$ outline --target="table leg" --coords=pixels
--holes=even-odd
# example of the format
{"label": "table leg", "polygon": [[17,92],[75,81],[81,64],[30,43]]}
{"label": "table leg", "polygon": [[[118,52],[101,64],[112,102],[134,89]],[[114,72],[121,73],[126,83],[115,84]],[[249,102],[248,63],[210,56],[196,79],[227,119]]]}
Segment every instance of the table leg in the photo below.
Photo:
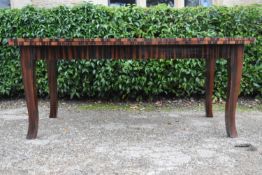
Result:
{"label": "table leg", "polygon": [[50,113],[49,117],[52,118],[56,118],[57,116],[58,105],[57,92],[57,61],[54,59],[49,59],[48,62],[48,82],[49,86],[50,102]]}
{"label": "table leg", "polygon": [[37,137],[38,127],[39,118],[38,115],[38,108],[37,93],[36,86],[35,67],[35,61],[31,54],[30,53],[30,48],[26,47],[22,48],[21,48],[20,52],[21,56],[21,61],[22,71],[23,81],[26,99],[27,106],[29,119],[29,124],[27,136],[27,139],[34,139]]}
{"label": "table leg", "polygon": [[228,63],[228,78],[227,97],[226,106],[225,117],[226,131],[228,136],[233,138],[238,136],[237,135],[235,117],[237,102],[240,89],[240,83],[242,74],[243,58],[243,46],[239,45],[241,46],[236,46],[232,47],[231,54],[231,58],[229,58]]}
{"label": "table leg", "polygon": [[209,56],[206,60],[206,96],[205,105],[206,113],[206,117],[213,117],[212,106],[212,98],[214,86],[214,78],[215,70],[216,58],[215,54],[212,50]]}

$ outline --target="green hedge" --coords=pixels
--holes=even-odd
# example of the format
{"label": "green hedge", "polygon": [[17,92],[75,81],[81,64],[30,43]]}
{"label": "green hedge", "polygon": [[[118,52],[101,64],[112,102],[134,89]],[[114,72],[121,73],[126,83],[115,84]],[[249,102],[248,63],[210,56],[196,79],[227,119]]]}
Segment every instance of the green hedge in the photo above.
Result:
{"label": "green hedge", "polygon": [[[0,9],[0,37],[2,44],[0,48],[0,97],[9,97],[23,95],[23,90],[18,48],[7,47],[7,38],[23,37],[32,38],[36,37],[67,38],[92,38],[96,37],[109,38],[118,38],[125,37],[130,38],[143,37],[147,38],[160,37],[166,38],[173,37],[256,37],[256,43],[246,47],[243,77],[241,88],[241,96],[261,96],[262,92],[262,10],[261,6],[233,7],[213,7],[209,8],[201,7],[177,9],[167,7],[162,5],[150,8],[142,8],[134,6],[115,8],[85,4],[74,8],[61,7],[50,9],[38,9],[31,7],[27,7],[21,10],[13,9]],[[131,61],[92,60],[94,61],[67,62],[59,61],[59,75],[58,79],[59,93],[60,97],[123,98],[135,98],[142,99],[150,97],[154,98],[161,95],[181,97],[204,94],[205,68],[205,62],[198,60],[191,60]],[[227,83],[226,60],[217,60],[217,66],[215,84],[215,98],[224,98]],[[45,63],[40,61],[37,68],[37,82],[39,95],[44,96],[48,95],[46,68]]]}

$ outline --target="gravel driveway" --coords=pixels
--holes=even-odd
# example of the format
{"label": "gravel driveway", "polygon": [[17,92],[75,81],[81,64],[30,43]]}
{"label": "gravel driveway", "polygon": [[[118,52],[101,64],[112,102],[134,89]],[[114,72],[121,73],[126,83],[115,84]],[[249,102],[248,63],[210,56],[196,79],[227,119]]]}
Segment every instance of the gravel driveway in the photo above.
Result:
{"label": "gravel driveway", "polygon": [[188,174],[196,175],[227,174],[245,175],[262,174],[262,111],[245,111],[237,113],[237,125],[239,137],[235,139],[226,138],[224,119],[224,112],[218,110],[214,112],[214,118],[204,118],[204,110],[195,110],[190,108],[186,110],[179,110],[173,107],[171,110],[147,111],[101,110],[82,110],[77,107],[79,104],[60,103],[58,119],[48,119],[48,103],[44,101],[39,102],[40,118],[39,134],[37,140],[26,140],[25,136],[27,128],[27,113],[24,100],[1,102],[0,106],[0,175],[17,175],[30,174],[34,175],[49,174],[77,175],[86,174]]}

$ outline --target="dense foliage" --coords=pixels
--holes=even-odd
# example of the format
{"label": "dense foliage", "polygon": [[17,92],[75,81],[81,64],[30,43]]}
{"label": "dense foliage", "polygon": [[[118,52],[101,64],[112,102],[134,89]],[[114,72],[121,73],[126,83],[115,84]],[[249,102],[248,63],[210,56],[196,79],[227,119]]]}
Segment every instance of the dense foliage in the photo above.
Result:
{"label": "dense foliage", "polygon": [[[23,94],[23,90],[19,57],[19,49],[7,46],[7,38],[23,37],[32,38],[36,37],[67,38],[93,38],[97,37],[108,38],[118,38],[125,37],[130,38],[143,37],[147,38],[160,37],[166,38],[173,37],[256,37],[257,42],[245,48],[245,57],[241,94],[245,96],[262,95],[262,6],[232,7],[213,7],[209,8],[201,7],[177,9],[161,6],[142,8],[133,6],[113,8],[86,4],[72,8],[62,7],[51,9],[37,9],[30,6],[20,10],[14,9],[0,9],[0,37],[2,44],[0,48],[0,97],[10,97]],[[59,95],[63,97],[122,98],[140,98],[156,97],[160,95],[185,97],[184,96],[200,95],[204,94],[205,71],[205,62],[200,60],[175,60],[125,61],[94,60],[90,61],[68,62],[59,61],[58,77]],[[215,85],[215,97],[224,99],[227,81],[226,61],[222,59],[217,61]],[[48,94],[46,64],[40,60],[37,65],[37,77],[38,92],[42,97]]]}

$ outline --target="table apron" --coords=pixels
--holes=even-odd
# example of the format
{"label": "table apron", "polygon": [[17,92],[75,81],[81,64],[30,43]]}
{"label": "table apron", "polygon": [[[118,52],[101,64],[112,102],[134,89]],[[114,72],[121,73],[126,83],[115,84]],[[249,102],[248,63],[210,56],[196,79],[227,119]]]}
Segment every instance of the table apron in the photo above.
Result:
{"label": "table apron", "polygon": [[239,45],[135,45],[119,46],[121,45],[111,46],[106,45],[104,46],[20,46],[20,49],[30,49],[30,57],[33,57],[35,59],[69,59],[67,60],[76,59],[131,59],[135,60],[154,59],[164,59],[187,58],[209,58],[210,55],[216,55],[217,58],[229,58],[232,50]]}

